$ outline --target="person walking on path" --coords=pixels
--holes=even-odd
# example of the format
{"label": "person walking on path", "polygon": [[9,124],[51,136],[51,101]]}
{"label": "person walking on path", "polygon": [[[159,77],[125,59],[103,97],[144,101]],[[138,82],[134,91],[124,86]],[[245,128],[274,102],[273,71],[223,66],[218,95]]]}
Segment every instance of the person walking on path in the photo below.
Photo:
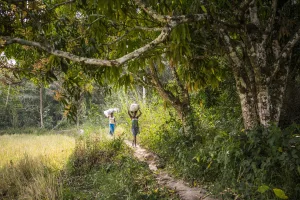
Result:
{"label": "person walking on path", "polygon": [[[142,113],[140,110],[132,112],[128,110],[128,115],[130,116],[131,120],[131,124],[132,124],[131,128],[133,136],[133,139],[132,146],[136,146],[136,137],[139,132],[139,128],[138,121],[139,117],[143,114]],[[139,115],[138,113],[139,111]]]}
{"label": "person walking on path", "polygon": [[112,137],[114,134],[116,122],[114,115],[113,117],[113,112],[108,116],[109,120],[109,126],[110,132],[109,132]]}

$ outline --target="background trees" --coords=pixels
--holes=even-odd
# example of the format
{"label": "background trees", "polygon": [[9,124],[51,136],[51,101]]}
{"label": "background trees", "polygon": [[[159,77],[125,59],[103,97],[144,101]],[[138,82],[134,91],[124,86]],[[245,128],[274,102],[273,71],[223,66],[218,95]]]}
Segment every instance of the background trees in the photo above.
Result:
{"label": "background trees", "polygon": [[[187,1],[173,2],[143,1],[139,0],[131,1],[104,1],[28,2],[27,6],[23,2],[11,3],[1,2],[3,6],[1,12],[4,23],[1,34],[1,42],[8,56],[14,55],[26,46],[30,47],[30,51],[37,53],[37,49],[50,54],[60,57],[59,62],[54,67],[64,71],[69,69],[64,63],[66,59],[72,62],[80,62],[86,73],[98,74],[95,79],[107,78],[118,77],[123,76],[124,83],[129,84],[131,75],[123,75],[128,72],[135,73],[139,70],[143,70],[152,63],[151,58],[160,59],[161,55],[165,53],[165,59],[175,65],[183,65],[186,72],[194,59],[205,60],[205,56],[222,58],[234,74],[237,89],[240,99],[245,129],[252,129],[258,125],[267,127],[272,123],[278,124],[289,75],[292,51],[299,39],[298,16],[299,3],[295,1],[264,1],[246,0],[242,2],[216,1]],[[213,67],[211,71],[204,71],[199,68],[191,72],[199,75],[193,78],[198,81],[202,74],[213,74],[219,67]],[[18,58],[24,60],[24,54]],[[182,92],[188,88],[185,84]],[[51,77],[54,73],[50,73],[46,76]],[[21,45],[11,45],[16,43]]]}

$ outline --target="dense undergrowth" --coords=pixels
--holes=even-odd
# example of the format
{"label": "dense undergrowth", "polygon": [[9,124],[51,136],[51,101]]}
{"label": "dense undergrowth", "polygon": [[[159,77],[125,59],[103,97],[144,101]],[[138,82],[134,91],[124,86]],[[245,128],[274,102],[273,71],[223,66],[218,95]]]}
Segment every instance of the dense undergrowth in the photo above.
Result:
{"label": "dense undergrowth", "polygon": [[[143,114],[139,120],[141,132],[138,136],[138,142],[158,154],[160,161],[160,167],[168,170],[180,178],[187,180],[192,185],[206,188],[220,199],[244,199],[248,200],[257,199],[267,200],[285,199],[296,200],[300,199],[300,125],[294,124],[283,129],[273,126],[268,129],[258,128],[252,131],[246,131],[242,128],[239,105],[237,105],[232,94],[224,91],[219,94],[205,94],[206,100],[197,96],[202,102],[193,101],[194,115],[194,129],[187,135],[183,134],[182,125],[173,110],[154,97],[151,102],[146,104],[140,103]],[[137,161],[133,158],[131,150],[122,144],[122,138],[132,138],[130,130],[130,119],[127,113],[128,105],[133,101],[122,97],[111,97],[106,102],[112,102],[100,111],[96,110],[93,117],[82,127],[84,134],[79,135],[75,129],[71,129],[67,132],[56,130],[54,132],[67,135],[76,138],[76,144],[72,155],[64,157],[67,164],[60,168],[54,167],[38,157],[32,158],[26,157],[18,162],[9,163],[9,159],[6,159],[6,165],[0,170],[0,199],[20,199],[24,198],[33,199],[178,199],[174,192],[158,186],[146,165]],[[114,139],[108,137],[107,119],[101,115],[103,110],[109,107],[120,107],[120,112],[115,114],[117,122],[117,127]],[[30,130],[18,130],[31,134],[43,136],[46,130],[28,129]],[[107,128],[100,130],[100,126],[95,126],[95,122]],[[14,129],[6,133],[15,133],[16,129]]]}
{"label": "dense undergrowth", "polygon": [[259,129],[250,132],[238,131],[228,132],[220,130],[215,127],[204,126],[199,123],[192,134],[188,136],[181,134],[180,129],[182,125],[175,120],[170,119],[163,124],[158,130],[152,131],[148,131],[147,134],[141,135],[142,144],[159,154],[163,166],[189,181],[195,185],[201,184],[208,185],[210,190],[222,199],[291,199],[295,200],[300,198],[300,125],[293,125],[283,130],[273,127],[268,130]]}
{"label": "dense undergrowth", "polygon": [[[158,154],[160,161],[160,165],[179,177],[189,181],[191,185],[199,185],[207,189],[221,199],[245,199],[249,200],[258,199],[287,199],[296,200],[300,199],[300,125],[294,124],[284,128],[272,126],[268,129],[258,128],[252,131],[245,131],[243,127],[240,106],[234,89],[227,90],[208,90],[193,94],[191,98],[193,110],[194,127],[188,136],[182,133],[182,125],[174,110],[154,98],[146,104],[140,103],[143,114],[140,119],[141,132],[138,136],[138,141],[145,147]],[[131,101],[123,97],[119,97],[122,103],[113,105],[122,109],[116,118],[127,119],[126,109]],[[126,131],[130,132],[128,121],[124,121],[123,127],[127,127]]]}

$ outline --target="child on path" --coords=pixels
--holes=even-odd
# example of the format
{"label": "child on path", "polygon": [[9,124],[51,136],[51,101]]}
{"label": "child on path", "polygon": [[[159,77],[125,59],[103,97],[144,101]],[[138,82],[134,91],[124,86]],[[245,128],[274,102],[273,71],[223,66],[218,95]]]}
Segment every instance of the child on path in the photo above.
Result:
{"label": "child on path", "polygon": [[[132,146],[136,146],[136,137],[139,132],[138,118],[142,115],[142,112],[140,110],[132,112],[131,113],[128,109],[128,115],[130,116],[132,123],[131,129],[132,131],[133,137],[133,141]],[[139,114],[136,113],[140,112],[139,113]]]}
{"label": "child on path", "polygon": [[113,113],[112,113],[108,116],[109,120],[109,126],[110,132],[109,132],[112,137],[113,135],[115,130],[115,126],[116,122],[115,117],[114,118]]}

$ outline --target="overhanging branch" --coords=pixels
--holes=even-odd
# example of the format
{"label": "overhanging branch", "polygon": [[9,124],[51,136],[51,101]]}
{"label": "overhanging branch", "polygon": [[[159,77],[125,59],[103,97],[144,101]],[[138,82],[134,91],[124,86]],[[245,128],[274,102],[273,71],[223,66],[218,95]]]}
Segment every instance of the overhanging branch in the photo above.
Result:
{"label": "overhanging branch", "polygon": [[180,100],[175,97],[170,91],[166,90],[159,79],[158,74],[157,76],[157,71],[153,63],[152,62],[149,66],[150,71],[150,75],[152,79],[157,90],[164,99],[165,100],[172,104],[176,109],[179,101],[180,103]]}
{"label": "overhanging branch", "polygon": [[68,1],[56,4],[47,10],[50,11],[57,8],[57,7],[61,7],[60,6],[69,4],[77,2],[75,0],[72,0]]}
{"label": "overhanging branch", "polygon": [[150,16],[157,21],[162,23],[167,24],[172,27],[174,27],[178,25],[183,23],[194,22],[202,21],[202,20],[206,19],[207,15],[206,13],[201,14],[197,14],[181,15],[175,16],[163,15],[159,14],[150,7],[148,7],[141,1],[143,0],[134,0],[135,4],[143,10]]}
{"label": "overhanging branch", "polygon": [[119,66],[125,63],[130,60],[134,59],[138,57],[144,53],[152,49],[159,44],[166,40],[171,30],[170,28],[165,28],[160,34],[159,36],[149,43],[140,48],[117,59],[113,60],[108,60],[91,58],[83,57],[72,54],[71,53],[59,50],[56,50],[50,47],[48,47],[38,42],[30,41],[19,38],[15,38],[7,36],[4,36],[0,37],[2,40],[6,41],[5,45],[14,44],[12,43],[17,43],[22,45],[35,47],[41,50],[43,50],[53,55],[71,60],[71,61],[78,62],[85,64],[101,66],[108,66],[110,67],[115,66]]}

